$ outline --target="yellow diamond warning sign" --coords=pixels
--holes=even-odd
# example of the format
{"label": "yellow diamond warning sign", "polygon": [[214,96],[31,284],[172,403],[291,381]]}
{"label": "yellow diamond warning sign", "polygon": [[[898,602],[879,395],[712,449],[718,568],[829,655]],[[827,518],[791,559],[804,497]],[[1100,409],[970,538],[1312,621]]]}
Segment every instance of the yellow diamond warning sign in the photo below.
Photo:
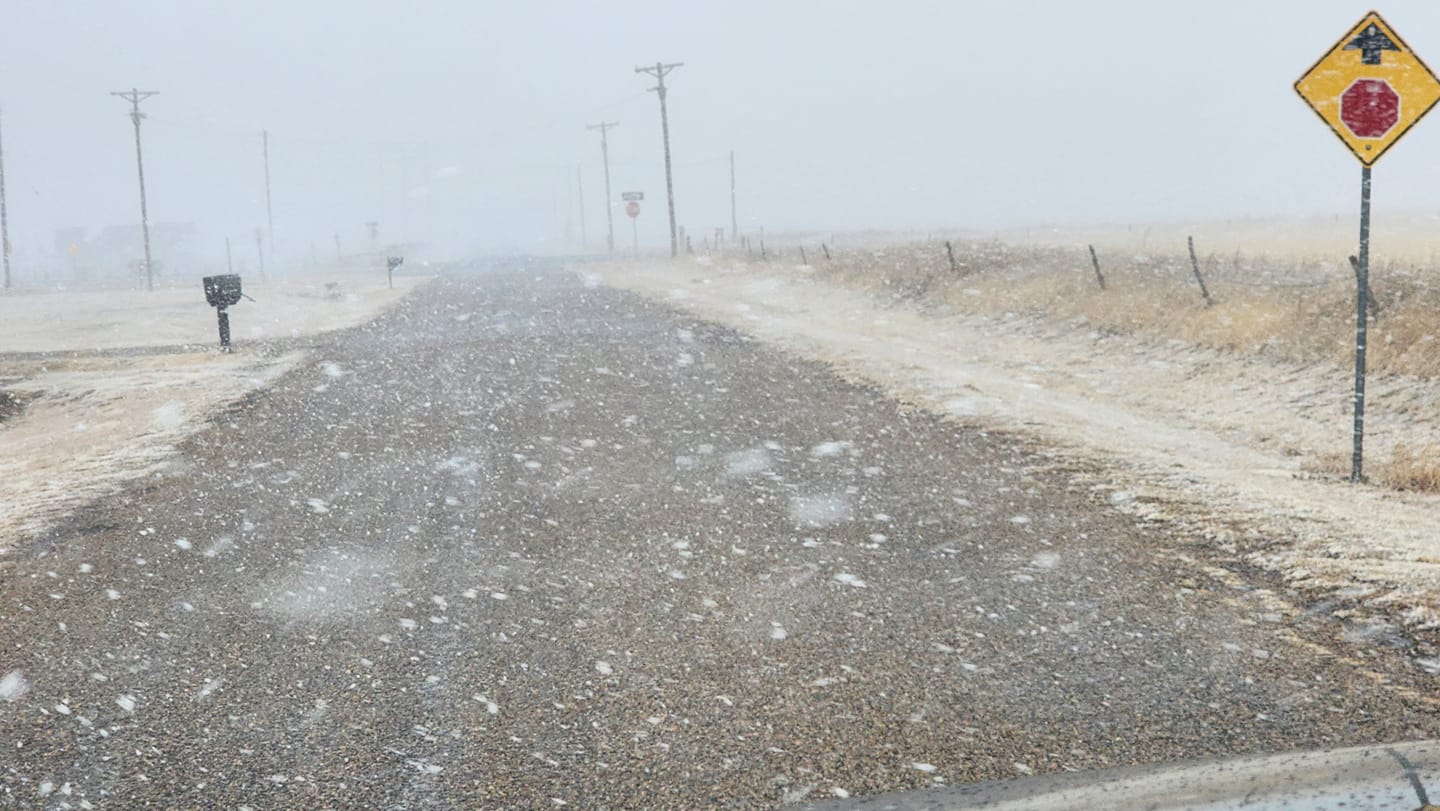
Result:
{"label": "yellow diamond warning sign", "polygon": [[1371,12],[1352,28],[1294,84],[1298,93],[1365,166],[1370,166],[1440,100],[1440,80],[1377,13]]}

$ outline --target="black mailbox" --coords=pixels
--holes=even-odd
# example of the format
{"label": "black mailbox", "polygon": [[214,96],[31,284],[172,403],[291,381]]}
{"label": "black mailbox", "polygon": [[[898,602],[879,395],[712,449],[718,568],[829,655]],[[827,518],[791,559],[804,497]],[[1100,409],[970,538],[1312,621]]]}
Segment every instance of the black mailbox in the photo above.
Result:
{"label": "black mailbox", "polygon": [[392,256],[387,258],[387,269],[391,271],[403,264],[404,258]]}
{"label": "black mailbox", "polygon": [[234,274],[219,275],[203,277],[203,288],[207,302],[217,309],[220,342],[222,351],[230,352],[230,339],[229,316],[225,309],[238,303],[243,296],[241,276]]}
{"label": "black mailbox", "polygon": [[242,287],[241,276],[234,274],[219,275],[203,277],[203,286],[207,302],[212,306],[219,308],[228,307],[237,304],[242,296]]}

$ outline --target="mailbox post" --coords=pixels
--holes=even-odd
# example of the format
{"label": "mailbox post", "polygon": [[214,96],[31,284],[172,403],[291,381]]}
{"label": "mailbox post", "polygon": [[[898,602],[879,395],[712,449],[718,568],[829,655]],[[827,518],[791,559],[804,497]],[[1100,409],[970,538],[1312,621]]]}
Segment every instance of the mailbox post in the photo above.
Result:
{"label": "mailbox post", "polygon": [[393,288],[393,273],[396,268],[403,264],[404,258],[392,256],[387,258],[387,280],[390,288]]}
{"label": "mailbox post", "polygon": [[217,309],[221,351],[231,352],[230,329],[227,308],[237,303],[243,295],[241,277],[235,273],[204,277],[202,281],[206,299],[209,304]]}

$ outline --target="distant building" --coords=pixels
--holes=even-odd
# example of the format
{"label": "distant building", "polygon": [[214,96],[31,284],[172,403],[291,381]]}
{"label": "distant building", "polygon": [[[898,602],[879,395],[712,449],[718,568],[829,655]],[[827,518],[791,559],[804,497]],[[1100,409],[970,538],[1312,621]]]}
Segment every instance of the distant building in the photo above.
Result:
{"label": "distant building", "polygon": [[[143,278],[144,243],[141,228],[136,224],[104,227],[94,238],[88,238],[85,228],[67,227],[55,230],[54,243],[56,251],[66,258],[75,281],[108,281],[140,284]],[[198,267],[198,229],[194,223],[155,223],[150,226],[150,237],[153,275],[158,280]]]}

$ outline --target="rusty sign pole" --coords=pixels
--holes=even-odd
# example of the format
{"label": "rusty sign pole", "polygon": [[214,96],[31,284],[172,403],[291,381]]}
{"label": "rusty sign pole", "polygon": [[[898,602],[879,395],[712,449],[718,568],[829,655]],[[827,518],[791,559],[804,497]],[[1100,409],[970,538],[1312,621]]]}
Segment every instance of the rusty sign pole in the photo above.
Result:
{"label": "rusty sign pole", "polygon": [[1357,314],[1353,440],[1351,482],[1361,482],[1363,474],[1363,454],[1367,329],[1367,306],[1369,259],[1369,232],[1371,208],[1371,166],[1362,166],[1359,246],[1356,272],[1357,280]]}

